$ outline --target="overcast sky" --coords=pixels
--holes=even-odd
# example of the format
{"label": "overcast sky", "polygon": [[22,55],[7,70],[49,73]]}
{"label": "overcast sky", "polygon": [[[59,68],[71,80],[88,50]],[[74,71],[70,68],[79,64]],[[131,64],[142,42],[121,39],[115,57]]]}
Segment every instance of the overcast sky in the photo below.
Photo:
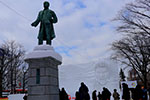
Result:
{"label": "overcast sky", "polygon": [[[115,28],[117,25],[117,23],[111,21],[117,14],[125,5],[125,4],[134,0],[48,0],[51,4],[50,8],[55,12],[58,18],[58,23],[54,25],[56,37],[53,41],[53,46],[57,52],[61,54],[63,58],[63,63],[64,65],[68,64],[72,64],[83,63],[103,58],[109,57],[111,54],[110,45],[113,41],[118,39],[120,36],[116,33]],[[37,44],[37,38],[39,26],[35,28],[30,25],[37,17],[39,11],[43,9],[43,2],[46,0],[0,0],[0,43],[3,43],[3,41],[11,40],[15,40],[24,46],[27,52],[32,51]]]}

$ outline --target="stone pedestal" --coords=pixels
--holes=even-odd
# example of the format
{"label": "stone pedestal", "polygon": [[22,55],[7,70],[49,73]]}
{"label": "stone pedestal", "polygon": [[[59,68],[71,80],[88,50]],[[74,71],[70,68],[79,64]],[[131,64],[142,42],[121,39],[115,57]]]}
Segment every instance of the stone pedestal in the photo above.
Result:
{"label": "stone pedestal", "polygon": [[26,55],[25,60],[29,65],[29,71],[28,88],[28,99],[26,100],[59,100],[59,90],[58,69],[58,65],[60,65],[62,61],[62,57],[57,53],[54,50],[52,46],[48,45],[39,45],[34,48],[33,52],[30,53]]}

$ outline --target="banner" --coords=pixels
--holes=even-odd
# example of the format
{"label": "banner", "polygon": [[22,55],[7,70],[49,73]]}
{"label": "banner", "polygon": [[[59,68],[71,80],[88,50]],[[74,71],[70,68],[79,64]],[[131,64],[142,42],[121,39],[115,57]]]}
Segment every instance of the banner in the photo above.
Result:
{"label": "banner", "polygon": [[128,88],[136,88],[137,84],[137,81],[122,81],[121,84],[121,88],[123,83],[124,83],[128,85]]}

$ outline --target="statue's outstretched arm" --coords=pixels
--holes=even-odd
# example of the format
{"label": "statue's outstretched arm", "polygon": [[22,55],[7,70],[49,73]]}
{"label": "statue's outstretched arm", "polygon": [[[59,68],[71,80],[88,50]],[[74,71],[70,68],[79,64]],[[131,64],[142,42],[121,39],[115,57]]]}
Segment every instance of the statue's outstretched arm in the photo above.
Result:
{"label": "statue's outstretched arm", "polygon": [[36,21],[35,21],[30,25],[35,27],[39,24],[40,20],[40,13],[39,13],[37,18]]}

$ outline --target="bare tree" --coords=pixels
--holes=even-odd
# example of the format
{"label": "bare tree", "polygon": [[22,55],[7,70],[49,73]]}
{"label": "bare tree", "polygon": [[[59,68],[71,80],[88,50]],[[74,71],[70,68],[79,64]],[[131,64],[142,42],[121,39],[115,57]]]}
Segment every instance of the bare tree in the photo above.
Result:
{"label": "bare tree", "polygon": [[119,32],[122,32],[126,34],[128,33],[131,34],[141,34],[146,36],[150,36],[150,29],[149,25],[150,21],[150,0],[135,0],[135,2],[127,4],[119,13],[117,17],[114,19],[120,22],[120,24],[117,28],[118,33]]}
{"label": "bare tree", "polygon": [[114,58],[118,60],[124,64],[128,66],[133,68],[136,72],[140,79],[143,83],[146,89],[147,87],[147,86],[148,73],[150,73],[150,46],[148,46],[148,43],[150,43],[150,39],[146,37],[142,36],[144,37],[137,35],[133,35],[135,36],[129,36],[124,38],[124,39],[117,41],[112,44],[112,48],[114,51],[114,53],[113,58]]}
{"label": "bare tree", "polygon": [[1,60],[0,66],[1,64],[0,69],[0,97],[2,97],[2,91],[3,89],[2,84],[3,80],[2,77],[3,79],[4,66],[4,51],[1,47],[0,52],[0,62]]}
{"label": "bare tree", "polygon": [[[23,59],[25,52],[25,51],[22,46],[14,41],[5,41],[7,42],[3,42],[5,43],[1,45],[1,47],[4,51],[4,55],[2,60],[1,58],[2,63],[1,66],[1,74],[2,78],[0,82],[2,83],[0,84],[3,90],[4,89],[11,89],[12,92],[15,91],[17,82],[17,79],[19,74],[18,74],[20,70],[20,68],[19,68],[22,63],[23,65]],[[1,93],[3,92],[1,91],[0,91]]]}
{"label": "bare tree", "polygon": [[113,51],[114,49],[114,53],[113,57],[121,62],[126,65],[133,68],[136,72],[146,88],[147,88],[147,79],[148,73],[150,73],[150,32],[150,0],[135,0],[135,1],[126,5],[119,13],[115,20],[116,21],[120,22],[120,23],[116,30],[120,33],[124,33],[125,34],[124,38],[120,40],[113,43],[112,46]]}
{"label": "bare tree", "polygon": [[21,73],[20,78],[21,78],[20,82],[21,84],[21,88],[24,90],[21,92],[25,93],[26,92],[25,89],[27,88],[28,76],[28,65],[29,64],[25,63],[21,66]]}

